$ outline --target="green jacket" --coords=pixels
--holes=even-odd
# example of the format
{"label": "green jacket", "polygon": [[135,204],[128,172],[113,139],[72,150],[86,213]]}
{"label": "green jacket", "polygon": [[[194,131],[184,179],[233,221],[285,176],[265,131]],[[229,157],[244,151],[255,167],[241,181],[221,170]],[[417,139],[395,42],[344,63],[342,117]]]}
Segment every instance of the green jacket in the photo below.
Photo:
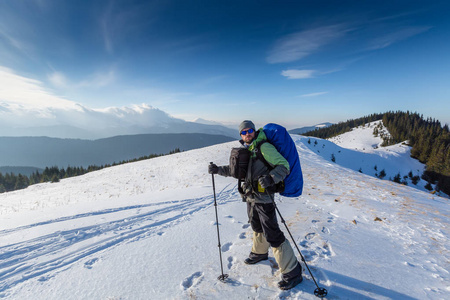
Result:
{"label": "green jacket", "polygon": [[[242,185],[244,193],[242,196],[244,201],[259,203],[271,203],[272,201],[270,197],[258,183],[259,178],[264,175],[270,175],[276,184],[284,180],[289,173],[289,163],[276,149],[273,145],[268,142],[262,143],[260,149],[261,153],[272,169],[268,168],[265,163],[258,158],[255,151],[258,143],[267,140],[266,136],[262,129],[259,129],[256,133],[256,139],[248,146],[241,140],[240,142],[252,152],[252,158],[250,161],[248,169],[247,176]],[[229,166],[220,166],[218,174],[224,176],[231,176]]]}

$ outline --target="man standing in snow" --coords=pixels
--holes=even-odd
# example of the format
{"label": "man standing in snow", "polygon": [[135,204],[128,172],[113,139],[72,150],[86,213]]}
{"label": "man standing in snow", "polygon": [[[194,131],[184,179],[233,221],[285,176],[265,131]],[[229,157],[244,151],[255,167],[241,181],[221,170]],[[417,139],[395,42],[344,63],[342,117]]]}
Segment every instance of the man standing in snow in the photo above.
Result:
{"label": "man standing in snow", "polygon": [[[282,279],[278,284],[279,288],[283,290],[288,290],[294,287],[302,281],[302,270],[290,244],[279,227],[277,220],[275,206],[272,199],[274,195],[270,192],[276,184],[282,181],[289,173],[289,164],[285,158],[279,153],[273,145],[267,142],[261,144],[260,151],[264,158],[272,168],[269,168],[256,154],[258,144],[262,141],[266,141],[267,139],[262,129],[256,131],[255,126],[252,121],[246,120],[241,123],[239,127],[240,136],[243,139],[239,142],[246,148],[251,151],[252,155],[249,164],[246,179],[242,186],[243,194],[243,200],[247,202],[247,211],[250,223],[253,230],[253,245],[249,256],[244,262],[251,265],[268,259],[268,255],[269,247],[272,247],[273,253],[282,273]],[[230,166],[218,166],[214,164],[210,164],[207,171],[211,174],[217,174],[223,176],[231,176],[230,170]]]}

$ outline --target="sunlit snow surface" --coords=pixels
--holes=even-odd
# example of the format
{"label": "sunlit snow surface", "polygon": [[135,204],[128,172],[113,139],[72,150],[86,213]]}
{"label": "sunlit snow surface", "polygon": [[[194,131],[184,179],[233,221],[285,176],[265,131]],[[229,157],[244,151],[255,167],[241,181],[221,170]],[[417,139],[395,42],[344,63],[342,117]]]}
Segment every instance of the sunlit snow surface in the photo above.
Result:
{"label": "sunlit snow surface", "polygon": [[[237,141],[105,169],[59,182],[35,185],[23,190],[0,195],[0,297],[7,299],[318,299],[314,295],[315,285],[304,267],[305,280],[291,291],[280,291],[276,285],[280,275],[271,250],[268,261],[249,266],[242,263],[250,251],[252,231],[247,222],[246,206],[241,200],[234,179],[215,176],[215,183],[224,273],[230,276],[225,284],[216,278],[221,274],[211,175],[207,174],[207,165],[212,161],[220,165],[227,164],[231,147],[238,146]],[[329,290],[326,299],[450,299],[449,277],[449,218],[448,199],[424,191],[421,181],[416,188],[409,181],[407,186],[374,177],[374,165],[388,173],[387,177],[422,170],[423,166],[409,158],[407,147],[403,145],[367,150],[374,143],[364,144],[360,139],[352,145],[337,145],[325,140],[293,135],[301,160],[305,183],[303,195],[297,198],[277,198],[278,206],[319,285]],[[335,155],[335,162],[331,162],[331,154]]]}

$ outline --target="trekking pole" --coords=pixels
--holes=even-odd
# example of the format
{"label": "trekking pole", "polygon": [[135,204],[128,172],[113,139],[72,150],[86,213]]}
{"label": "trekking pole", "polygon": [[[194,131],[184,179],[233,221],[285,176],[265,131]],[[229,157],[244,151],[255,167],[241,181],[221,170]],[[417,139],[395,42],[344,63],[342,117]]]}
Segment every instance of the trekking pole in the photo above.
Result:
{"label": "trekking pole", "polygon": [[[218,240],[219,254],[220,258],[221,274],[218,278],[220,281],[225,282],[229,275],[228,274],[224,274],[223,270],[222,257],[221,250],[221,246],[219,230],[218,214],[217,207],[216,195],[215,188],[214,174],[211,174],[212,176],[213,191],[214,197],[214,202],[216,218],[217,232]],[[213,162],[210,162],[210,164],[213,164]]]}
{"label": "trekking pole", "polygon": [[296,248],[300,255],[302,260],[307,268],[317,288],[316,288],[314,292],[315,296],[320,297],[318,298],[323,298],[327,295],[328,291],[324,288],[319,287],[305,259],[297,245],[287,225],[278,208],[275,202],[274,198],[266,189],[266,193],[268,194],[272,201],[277,212],[280,217],[281,221],[285,226]]}

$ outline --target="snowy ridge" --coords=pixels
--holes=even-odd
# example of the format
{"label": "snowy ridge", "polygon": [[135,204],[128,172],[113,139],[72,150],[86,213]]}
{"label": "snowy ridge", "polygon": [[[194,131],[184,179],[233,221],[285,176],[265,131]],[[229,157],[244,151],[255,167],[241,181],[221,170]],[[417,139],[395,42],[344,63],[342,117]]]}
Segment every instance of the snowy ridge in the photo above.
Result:
{"label": "snowy ridge", "polygon": [[[305,281],[291,291],[280,291],[276,286],[280,273],[271,252],[268,261],[252,266],[244,265],[243,260],[250,252],[252,231],[247,223],[246,208],[238,193],[235,179],[215,176],[224,272],[229,274],[229,283],[217,281],[220,271],[211,177],[206,171],[210,160],[220,165],[227,164],[230,150],[237,142],[223,144],[110,168],[53,183],[35,185],[23,190],[0,195],[0,298],[11,299],[317,299],[313,293],[315,286],[305,269]],[[449,295],[449,212],[447,199],[412,188],[363,174],[337,163],[345,159],[337,154],[335,164],[321,148],[320,154],[307,137],[294,136],[301,160],[305,183],[303,195],[297,198],[277,197],[278,206],[318,283],[329,291],[326,299],[446,299]],[[323,149],[333,147],[330,142]]]}
{"label": "snowy ridge", "polygon": [[[382,121],[375,121],[356,128],[351,131],[328,140],[313,139],[308,145],[309,149],[314,151],[325,159],[330,160],[333,154],[335,163],[353,170],[379,178],[382,171],[386,172],[383,179],[387,180],[391,180],[399,174],[402,182],[408,185],[421,190],[428,191],[423,187],[428,183],[420,178],[425,169],[425,165],[410,157],[411,148],[404,143],[401,143],[386,147],[381,147],[383,140],[380,135],[390,136],[388,130],[383,126]],[[374,136],[374,128],[380,127],[378,136]],[[412,179],[414,176],[418,177],[418,182],[414,183]],[[319,142],[316,145],[315,141]]]}
{"label": "snowy ridge", "polygon": [[[390,135],[387,129],[380,119],[380,121],[371,122],[353,129],[349,132],[347,132],[336,137],[328,139],[332,142],[344,148],[371,153],[375,153],[377,149],[381,147],[383,140],[380,136],[385,136],[389,137]],[[374,133],[375,128],[378,132],[375,137]]]}

